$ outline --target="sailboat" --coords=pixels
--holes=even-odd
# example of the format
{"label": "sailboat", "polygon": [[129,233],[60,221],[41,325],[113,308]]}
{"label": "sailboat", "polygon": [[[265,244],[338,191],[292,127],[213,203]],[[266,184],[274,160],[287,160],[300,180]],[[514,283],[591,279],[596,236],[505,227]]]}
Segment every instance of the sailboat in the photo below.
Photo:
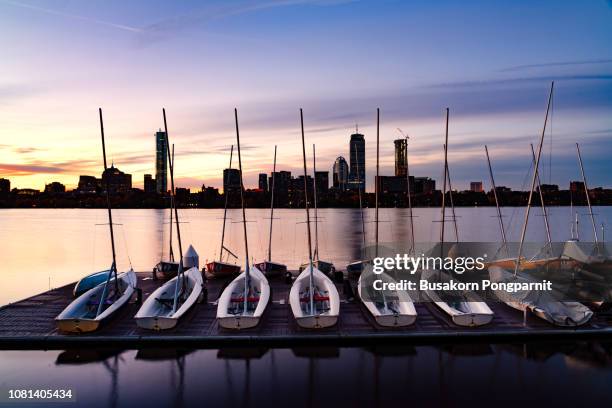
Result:
{"label": "sailboat", "polygon": [[[131,298],[137,285],[137,277],[133,270],[118,274],[117,269],[113,226],[109,184],[107,178],[106,189],[107,207],[112,255],[112,263],[105,281],[91,288],[79,296],[68,305],[55,319],[58,329],[63,332],[89,332],[97,330],[103,322],[113,317]],[[99,111],[104,169],[107,169],[102,111],[100,107]]]}
{"label": "sailboat", "polygon": [[[509,306],[525,313],[530,312],[540,318],[558,326],[574,327],[582,325],[588,322],[594,313],[589,308],[578,302],[558,301],[548,292],[531,290],[517,292],[493,291],[497,296]],[[491,281],[498,283],[504,282],[531,283],[534,279],[524,274],[518,275],[523,261],[522,254],[533,195],[536,184],[539,180],[538,175],[538,169],[552,100],[554,85],[554,81],[551,86],[545,117],[544,125],[535,157],[534,171],[519,244],[517,257],[514,262],[514,272],[499,265],[491,264],[488,268]],[[524,262],[529,265],[529,260]]]}
{"label": "sailboat", "polygon": [[[212,261],[206,264],[205,273],[206,278],[210,279],[228,277],[240,274],[240,266],[223,260],[224,252],[227,252],[228,258],[231,256],[237,260],[237,257],[233,252],[226,247],[224,243],[226,226],[229,195],[229,191],[224,191],[225,199],[223,218],[221,239],[221,243],[218,261]],[[230,154],[229,169],[233,168],[232,167],[233,150],[234,146],[231,146]],[[229,180],[225,181],[224,185],[229,185]]]}
{"label": "sailboat", "polygon": [[579,144],[576,143],[577,154],[584,186],[591,224],[593,229],[593,233],[594,243],[581,243],[579,239],[578,230],[578,216],[576,213],[576,235],[565,243],[561,257],[574,260],[582,264],[585,269],[591,272],[599,272],[610,271],[612,268],[612,259],[609,254],[603,243],[599,241],[595,220],[590,198],[588,186],[581,155]]}
{"label": "sailboat", "polygon": [[[446,292],[443,298],[436,290],[426,290],[425,295],[440,309],[450,317],[454,324],[461,326],[467,326],[471,327],[484,325],[491,322],[494,314],[487,304],[480,299],[474,292],[468,290],[450,294]],[[458,231],[452,196],[452,189],[448,164],[448,137],[449,109],[446,108],[446,125],[444,151],[444,178],[442,194],[441,224],[440,243],[431,250],[432,255],[436,253],[442,258],[449,256],[458,251]],[[444,238],[445,240],[446,204],[445,200],[447,183],[451,205],[453,222],[455,233],[456,243],[452,245],[446,254],[445,252]],[[444,270],[423,269],[421,273],[421,279],[431,282],[447,283],[451,280],[450,274]]]}
{"label": "sailboat", "polygon": [[266,277],[257,267],[249,265],[248,239],[244,195],[244,190],[239,133],[237,109],[235,109],[235,123],[240,175],[240,191],[245,250],[245,270],[224,289],[218,301],[217,312],[217,319],[220,326],[227,329],[245,329],[257,326],[270,300],[270,287]]}
{"label": "sailboat", "polygon": [[274,199],[275,189],[276,167],[277,146],[275,146],[274,153],[273,169],[271,181],[271,193],[270,216],[269,238],[268,253],[267,260],[256,264],[256,268],[263,272],[268,277],[280,276],[287,274],[287,266],[283,264],[277,263],[272,261],[272,231],[274,215]]}
{"label": "sailboat", "polygon": [[[174,328],[182,316],[195,305],[200,298],[203,288],[203,280],[197,264],[193,264],[193,260],[198,258],[191,244],[187,253],[183,257],[178,210],[175,204],[174,209],[177,237],[180,255],[178,266],[177,275],[156,289],[144,302],[134,317],[138,326],[145,329],[162,330]],[[169,138],[165,110],[163,108],[163,115],[171,180],[171,191],[173,202],[175,199],[174,172],[174,155],[170,156]],[[185,257],[189,259],[190,263],[186,262]]]}
{"label": "sailboat", "polygon": [[340,304],[339,294],[337,288],[328,276],[315,267],[313,257],[308,196],[306,157],[303,117],[303,112],[300,108],[301,131],[303,154],[304,180],[304,190],[308,245],[309,264],[298,276],[292,285],[289,296],[289,301],[294,318],[299,326],[305,328],[323,328],[335,325],[338,319]]}
{"label": "sailboat", "polygon": [[[372,273],[371,264],[367,264],[366,269],[369,272],[365,278],[363,272],[359,277],[357,286],[359,296],[365,306],[374,318],[378,325],[390,327],[398,327],[411,325],[416,321],[417,313],[411,298],[408,292],[403,290],[392,290],[378,291],[374,290],[372,286],[374,279],[381,280],[385,283],[393,285],[397,284],[396,280],[386,273],[382,273],[375,275]],[[379,189],[380,185],[379,178],[379,126],[380,112],[377,108],[377,149],[376,164],[375,203],[375,257],[379,256],[378,252],[379,246]]]}
{"label": "sailboat", "polygon": [[[175,203],[174,193],[170,195],[170,201],[169,233],[169,239],[168,260],[164,261],[162,258],[153,269],[153,275],[154,279],[157,279],[159,273],[165,279],[169,279],[177,275],[179,268],[179,263],[175,261],[173,246],[173,232],[172,228],[173,220],[173,210]],[[168,160],[174,162],[174,147],[173,145],[172,156]]]}
{"label": "sailboat", "polygon": [[[319,259],[318,230],[318,206],[316,178],[316,158],[315,145],[313,144],[313,194],[315,226],[315,245],[313,259],[313,265],[320,271],[327,275],[331,276],[335,273],[335,268],[332,262],[321,260]],[[305,263],[300,266],[300,272],[309,267],[310,265],[309,263]]]}

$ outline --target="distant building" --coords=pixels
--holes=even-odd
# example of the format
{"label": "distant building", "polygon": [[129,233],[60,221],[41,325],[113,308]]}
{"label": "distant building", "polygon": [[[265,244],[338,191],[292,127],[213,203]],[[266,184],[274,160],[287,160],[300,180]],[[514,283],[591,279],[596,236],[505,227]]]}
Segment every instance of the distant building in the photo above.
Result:
{"label": "distant building", "polygon": [[157,189],[156,179],[152,178],[152,174],[145,174],[144,177],[144,192],[147,193],[154,193],[158,190]]}
{"label": "distant building", "polygon": [[66,189],[64,184],[57,182],[53,182],[49,184],[46,184],[45,187],[44,192],[50,194],[56,194],[65,193]]}
{"label": "distant building", "polygon": [[16,195],[23,196],[32,196],[40,194],[40,191],[35,189],[25,188],[21,189],[13,189],[13,191]]}
{"label": "distant building", "polygon": [[435,180],[428,177],[414,177],[414,194],[430,194],[434,192],[436,187]]}
{"label": "distant building", "polygon": [[541,187],[542,192],[545,193],[549,193],[558,192],[559,190],[559,186],[555,184],[542,184]]}
{"label": "distant building", "polygon": [[394,141],[395,149],[395,176],[401,176],[405,177],[407,174],[407,146],[406,139],[398,139]]}
{"label": "distant building", "polygon": [[[291,181],[292,179],[291,172],[287,171],[281,171],[279,172],[271,173],[268,183],[270,186],[274,184],[275,194],[288,194],[291,187]],[[274,183],[271,181],[274,176]]]}
{"label": "distant building", "polygon": [[584,183],[580,181],[571,181],[570,184],[570,191],[573,193],[584,193],[585,187],[584,188]]}
{"label": "distant building", "polygon": [[[304,181],[304,176],[300,175],[299,177],[291,179],[292,183],[292,190],[298,192],[303,196],[305,182]],[[306,185],[308,189],[309,199],[310,201],[312,198],[313,189],[314,181],[313,179],[309,174],[306,179]]]}
{"label": "distant building", "polygon": [[258,185],[259,189],[263,191],[264,192],[268,192],[268,177],[266,173],[261,173],[259,174]]}
{"label": "distant building", "polygon": [[223,190],[225,194],[232,192],[239,192],[241,187],[240,178],[240,171],[237,169],[230,168],[223,170]]}
{"label": "distant building", "polygon": [[175,190],[175,198],[178,205],[188,205],[190,200],[190,189],[186,188],[176,187]]}
{"label": "distant building", "polygon": [[509,188],[505,186],[496,186],[495,190],[497,194],[504,193],[508,193],[512,192],[511,188]]}
{"label": "distant building", "polygon": [[355,133],[351,135],[349,146],[350,152],[349,181],[348,185],[350,189],[358,190],[357,189],[365,190],[366,171],[365,166],[365,139],[363,134]]}
{"label": "distant building", "polygon": [[167,173],[168,164],[167,137],[165,132],[160,130],[155,133],[156,147],[156,175],[155,173],[156,189],[157,193],[166,194],[168,190],[167,179],[168,171]]}
{"label": "distant building", "polygon": [[344,157],[340,156],[336,158],[333,167],[333,186],[335,189],[344,190],[347,188],[348,179],[349,175],[349,167]]}
{"label": "distant building", "polygon": [[478,181],[476,182],[471,182],[470,185],[470,191],[480,193],[484,191],[483,187],[483,183],[482,181]]}
{"label": "distant building", "polygon": [[319,194],[323,193],[324,194],[328,192],[329,190],[329,172],[327,171],[316,171],[315,175],[315,179],[317,191],[318,195]]}
{"label": "distant building", "polygon": [[132,188],[132,174],[127,174],[121,171],[112,164],[111,167],[106,169],[102,174],[102,187],[104,190],[108,187],[110,193],[125,193],[129,192]]}
{"label": "distant building", "polygon": [[378,176],[379,190],[379,194],[406,194],[407,190],[407,181],[405,175],[403,176]]}
{"label": "distant building", "polygon": [[81,175],[79,179],[77,190],[79,193],[92,194],[98,192],[100,188],[100,180],[93,176]]}
{"label": "distant building", "polygon": [[10,191],[10,180],[4,178],[0,178],[0,195],[7,195]]}

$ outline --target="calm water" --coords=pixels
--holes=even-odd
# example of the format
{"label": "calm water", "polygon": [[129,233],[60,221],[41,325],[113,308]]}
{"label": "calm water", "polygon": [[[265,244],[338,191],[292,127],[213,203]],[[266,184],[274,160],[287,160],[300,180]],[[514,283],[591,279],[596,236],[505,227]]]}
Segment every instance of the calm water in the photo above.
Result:
{"label": "calm water", "polygon": [[[0,258],[2,262],[2,290],[0,294],[0,305],[75,281],[84,275],[97,270],[107,269],[111,262],[106,210],[86,209],[0,209]],[[149,271],[168,249],[168,210],[117,210],[113,212],[116,225],[116,244],[120,271],[128,268],[130,264],[138,271]],[[319,214],[319,251],[322,259],[331,260],[340,268],[359,257],[362,244],[360,212],[356,209],[320,209]],[[274,261],[286,263],[293,270],[308,259],[304,210],[276,210],[272,248]],[[200,254],[200,264],[218,257],[219,251],[223,210],[181,210],[181,229],[184,251],[190,242]],[[486,242],[499,240],[499,230],[495,207],[482,208],[460,208],[456,209],[460,240]],[[255,261],[263,260],[267,254],[268,240],[269,210],[247,210],[250,254]],[[410,240],[410,220],[406,209],[380,209],[380,242],[401,241]],[[432,222],[440,219],[440,209],[414,209],[415,240],[419,242],[438,241],[440,222]],[[240,210],[229,210],[225,245],[241,258],[244,250]],[[549,208],[553,240],[566,240],[570,233],[570,209],[566,207]],[[518,240],[524,214],[523,208],[504,208],[503,212],[509,240]],[[545,233],[539,209],[534,209],[529,226],[528,241],[545,241]],[[585,240],[592,240],[592,230],[585,208],[574,208],[581,214],[580,233]],[[609,225],[612,220],[612,207],[600,207],[595,209],[598,221]],[[374,210],[365,210],[366,236],[370,242],[374,234]],[[453,227],[447,222],[448,239],[453,239]]]}
{"label": "calm water", "polygon": [[[612,341],[594,341],[582,343],[482,344],[438,346],[378,346],[374,348],[251,349],[246,350],[172,350],[173,354],[152,350],[0,351],[0,392],[5,393],[8,388],[72,388],[76,395],[76,406],[265,406],[352,407],[394,404],[425,406],[482,405],[541,406],[557,400],[569,404],[610,406],[612,402]],[[0,210],[0,256],[3,265],[0,305],[73,281],[87,273],[110,266],[110,251],[107,227],[105,210]],[[136,270],[150,270],[167,248],[167,210],[116,210],[114,214],[120,267],[127,267],[131,263]],[[332,260],[341,267],[358,256],[361,243],[359,210],[325,209],[320,211],[319,239],[321,257]],[[273,248],[274,258],[294,268],[306,259],[304,211],[279,209],[276,214]],[[218,257],[222,210],[181,210],[183,241],[194,245],[203,261]],[[498,241],[499,233],[494,208],[457,208],[460,238],[466,241]],[[382,209],[380,218],[381,241],[392,241],[409,239],[408,210]],[[267,249],[268,211],[248,210],[250,252],[255,260],[263,259]],[[439,209],[415,209],[415,234],[418,242],[436,241],[439,234]],[[550,208],[553,240],[563,240],[569,238],[570,214],[569,208]],[[239,211],[234,210],[228,223],[227,246],[239,255],[244,253]],[[504,208],[504,219],[511,239],[518,239],[524,209]],[[527,235],[531,241],[544,241],[543,220],[536,209]],[[591,231],[587,216],[582,215],[580,227],[581,238],[591,239]],[[610,224],[612,208],[596,208],[598,221]],[[372,237],[374,212],[367,210],[366,234]]]}
{"label": "calm water", "polygon": [[563,406],[610,406],[612,399],[610,388],[612,380],[612,343],[541,344],[378,347],[373,349],[348,348],[315,350],[293,349],[256,350],[248,356],[236,350],[199,350],[179,352],[176,356],[163,355],[151,350],[106,351],[95,353],[69,351],[0,351],[0,387],[4,389],[15,387],[72,388],[76,394],[77,406],[92,407],[179,406],[234,407],[276,406],[315,407],[426,406],[540,406],[563,401]]}

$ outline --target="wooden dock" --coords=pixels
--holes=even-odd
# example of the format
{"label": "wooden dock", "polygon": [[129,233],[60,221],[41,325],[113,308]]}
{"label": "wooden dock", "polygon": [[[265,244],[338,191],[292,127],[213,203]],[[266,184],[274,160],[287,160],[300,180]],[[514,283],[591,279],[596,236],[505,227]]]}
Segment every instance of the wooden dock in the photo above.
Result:
{"label": "wooden dock", "polygon": [[[489,304],[495,315],[492,323],[484,327],[470,328],[456,326],[431,303],[415,304],[418,314],[417,322],[412,326],[403,328],[384,328],[377,325],[358,299],[352,299],[344,284],[337,284],[341,297],[340,316],[337,326],[326,329],[309,330],[298,327],[293,318],[288,301],[290,285],[282,279],[271,280],[272,301],[258,327],[239,331],[221,329],[216,320],[216,301],[225,285],[222,281],[207,281],[208,299],[196,305],[179,323],[175,329],[161,332],[144,330],[137,327],[133,317],[140,306],[135,298],[109,322],[96,332],[84,334],[61,334],[56,328],[54,319],[71,301],[73,284],[49,291],[0,308],[0,349],[58,349],[83,346],[152,347],[195,347],[262,346],[282,347],[297,346],[311,346],[327,344],[342,345],[362,345],[380,341],[421,343],[438,341],[447,342],[472,341],[510,341],[519,338],[554,337],[554,339],[579,336],[599,337],[612,335],[612,314],[597,313],[587,325],[577,328],[559,328],[529,314],[525,323],[523,314],[503,304],[493,302]],[[151,278],[151,273],[138,272],[138,284],[144,300],[161,282]]]}

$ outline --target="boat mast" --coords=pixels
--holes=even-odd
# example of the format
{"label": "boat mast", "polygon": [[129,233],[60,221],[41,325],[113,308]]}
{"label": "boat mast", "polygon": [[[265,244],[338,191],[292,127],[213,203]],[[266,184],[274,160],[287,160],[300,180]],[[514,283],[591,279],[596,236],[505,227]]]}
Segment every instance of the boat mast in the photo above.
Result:
{"label": "boat mast", "polygon": [[493,173],[490,159],[487,145],[485,145],[485,149],[487,160],[490,178],[491,183],[497,211],[501,236],[505,248],[506,246],[506,253],[508,250],[507,243],[507,239],[505,230],[498,198],[496,188],[496,186]]}
{"label": "boat mast", "polygon": [[318,210],[317,197],[316,174],[316,158],[315,145],[313,144],[313,185],[314,207],[315,229],[315,242],[314,257],[315,261],[319,261],[318,240]]}
{"label": "boat mast", "polygon": [[380,182],[379,177],[379,130],[380,114],[380,110],[381,109],[377,108],[377,113],[376,136],[376,168],[375,191],[375,257],[378,257],[379,243],[379,186]]}
{"label": "boat mast", "polygon": [[[449,194],[449,200],[451,205],[451,209],[454,229],[457,244],[459,241],[458,233],[457,220],[453,199],[452,191],[452,187],[450,175],[450,171],[447,163],[446,170],[448,180]],[[445,146],[445,149],[447,149],[447,146]]]}
{"label": "boat mast", "polygon": [[[220,251],[219,262],[222,262],[222,258],[224,249],[225,249],[224,244],[224,240],[228,206],[229,192],[224,190],[225,199],[224,210],[223,221],[221,241],[221,246]],[[231,145],[230,156],[229,169],[233,168],[232,167],[233,149],[234,145]],[[229,185],[230,172],[228,170],[228,174],[225,181],[225,186]]]}
{"label": "boat mast", "polygon": [[[184,285],[183,255],[182,247],[182,243],[180,231],[180,226],[176,201],[174,207],[174,216],[176,224],[177,239],[179,248],[179,264],[177,276],[177,282],[175,286],[175,291],[173,305],[173,314],[177,310],[180,291],[178,287]],[[173,154],[172,154],[174,147],[170,150],[169,136],[166,117],[165,108],[162,109],[164,126],[166,137],[166,147],[168,156],[171,182],[171,194],[174,201],[175,201],[174,169]]]}
{"label": "boat mast", "polygon": [[[96,316],[100,314],[102,310],[108,290],[108,285],[112,275],[115,279],[115,284],[116,294],[119,295],[119,285],[117,277],[116,256],[112,215],[109,180],[106,176],[106,183],[105,190],[106,188],[107,207],[109,223],[109,229],[111,241],[112,255],[113,260],[110,272],[107,278],[103,292],[98,307]],[[102,110],[103,109],[99,108],[99,114],[102,145],[104,169],[105,173],[107,169],[107,164],[105,148],[105,140]]]}
{"label": "boat mast", "polygon": [[578,143],[576,143],[577,153],[581,170],[585,192],[587,202],[589,210],[589,214],[591,219],[593,230],[595,243],[598,244],[598,240],[597,229],[591,204],[588,187],[586,178],[583,166],[580,149]]}
{"label": "boat mast", "polygon": [[[375,238],[376,242],[375,253],[376,257],[378,257],[379,247],[379,190],[380,185],[379,164],[379,125],[380,111],[377,107],[377,126],[376,149],[376,168],[375,203]],[[384,291],[381,291],[382,301],[383,301],[384,309],[387,311],[388,307]]]}
{"label": "boat mast", "polygon": [[440,240],[441,244],[441,256],[443,256],[444,237],[445,227],[445,200],[446,192],[447,174],[448,176],[447,167],[447,151],[448,135],[449,113],[449,108],[446,108],[446,118],[445,133],[444,156],[444,169],[442,197],[441,214],[442,217],[441,222]]}
{"label": "boat mast", "polygon": [[244,196],[244,189],[242,168],[241,161],[241,154],[237,110],[235,107],[235,115],[236,137],[239,163],[240,183],[240,192],[242,211],[243,226],[245,250],[245,256],[246,260],[245,269],[244,298],[243,313],[247,314],[248,300],[248,294],[250,287],[250,275],[249,260],[247,231],[245,207]]}
{"label": "boat mast", "polygon": [[366,245],[365,226],[364,211],[363,213],[362,199],[361,184],[359,170],[359,164],[358,151],[356,145],[354,145],[354,150],[355,154],[357,177],[358,191],[358,195],[360,212],[361,220],[362,234],[363,246],[365,250]]}
{"label": "boat mast", "polygon": [[413,253],[415,249],[414,223],[413,218],[413,212],[411,202],[410,176],[409,166],[408,145],[408,140],[409,138],[407,134],[405,137],[405,156],[406,168],[407,190],[407,200],[409,209],[409,213],[411,233],[411,253]]}
{"label": "boat mast", "polygon": [[274,212],[274,197],[275,183],[276,163],[277,151],[277,147],[275,144],[274,155],[273,170],[272,174],[271,187],[271,203],[270,218],[269,239],[268,258],[268,262],[271,262],[272,235],[273,220]]}
{"label": "boat mast", "polygon": [[[537,175],[536,177],[542,211],[544,219],[545,227],[549,248],[552,249],[552,242],[549,222],[546,208],[543,196],[538,168],[535,169]],[[535,166],[535,154],[533,144],[530,144],[534,166]]]}
{"label": "boat mast", "polygon": [[544,138],[551,104],[554,86],[554,81],[552,81],[546,111],[544,124],[540,139],[537,153],[529,196],[525,214],[525,220],[523,224],[515,268],[514,275],[516,276],[520,267],[522,253],[526,232],[533,195],[533,191],[535,187],[537,174],[537,169],[539,165]]}
{"label": "boat mast", "polygon": [[[170,200],[170,213],[169,234],[169,259],[172,263],[175,260],[173,250],[172,223],[173,225],[173,208],[175,204],[174,201],[174,197],[175,196],[171,195]],[[172,145],[172,157],[171,161],[174,162],[174,145]]]}
{"label": "boat mast", "polygon": [[304,179],[304,192],[306,216],[307,229],[309,256],[310,271],[309,278],[309,286],[310,284],[309,296],[310,308],[311,314],[314,314],[314,295],[313,291],[314,287],[313,276],[313,267],[312,244],[310,225],[310,221],[308,201],[307,187],[307,173],[306,156],[304,132],[303,111],[300,107],[301,135],[302,139],[303,157]]}

